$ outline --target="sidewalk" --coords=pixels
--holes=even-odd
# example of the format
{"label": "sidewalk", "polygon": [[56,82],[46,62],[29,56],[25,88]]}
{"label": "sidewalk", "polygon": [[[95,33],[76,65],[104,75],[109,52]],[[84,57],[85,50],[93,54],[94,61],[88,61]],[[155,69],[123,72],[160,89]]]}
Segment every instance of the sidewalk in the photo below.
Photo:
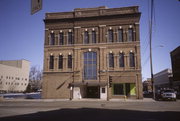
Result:
{"label": "sidewalk", "polygon": [[70,99],[29,99],[17,98],[19,99],[14,98],[11,98],[7,99],[1,99],[0,102],[3,101],[20,101],[35,102],[59,102],[63,101],[62,102],[66,101],[79,102],[83,101],[94,102],[154,102],[156,101],[151,98],[135,99],[110,99],[109,101],[100,99],[92,99],[88,98],[78,99],[68,100]]}

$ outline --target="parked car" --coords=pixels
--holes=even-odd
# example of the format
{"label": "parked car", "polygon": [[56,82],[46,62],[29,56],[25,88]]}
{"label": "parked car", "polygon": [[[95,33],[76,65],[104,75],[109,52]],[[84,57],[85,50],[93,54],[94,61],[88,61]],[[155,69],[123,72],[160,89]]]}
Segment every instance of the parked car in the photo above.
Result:
{"label": "parked car", "polygon": [[172,89],[166,89],[168,90],[164,90],[162,94],[162,99],[165,100],[172,100],[176,101],[176,94],[174,90]]}
{"label": "parked car", "polygon": [[155,99],[158,100],[172,100],[176,101],[176,94],[174,90],[172,89],[166,89],[162,90],[158,90],[155,96]]}

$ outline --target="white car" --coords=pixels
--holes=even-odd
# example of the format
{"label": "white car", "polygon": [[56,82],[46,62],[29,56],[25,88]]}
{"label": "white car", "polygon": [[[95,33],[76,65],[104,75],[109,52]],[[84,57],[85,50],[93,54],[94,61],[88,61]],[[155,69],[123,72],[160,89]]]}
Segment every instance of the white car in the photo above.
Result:
{"label": "white car", "polygon": [[162,99],[165,100],[172,100],[176,101],[176,94],[173,89],[166,89],[168,90],[163,90],[162,94],[161,95]]}

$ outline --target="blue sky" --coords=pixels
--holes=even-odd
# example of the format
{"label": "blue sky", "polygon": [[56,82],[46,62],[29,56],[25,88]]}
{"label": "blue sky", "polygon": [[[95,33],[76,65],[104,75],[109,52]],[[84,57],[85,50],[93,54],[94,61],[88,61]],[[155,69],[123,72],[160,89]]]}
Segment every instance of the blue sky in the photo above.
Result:
{"label": "blue sky", "polygon": [[[148,29],[149,3],[150,0],[43,0],[43,9],[37,13],[33,15],[30,14],[30,0],[0,0],[0,60],[8,60],[25,59],[30,61],[32,65],[36,65],[42,68],[43,66],[43,58],[44,36],[44,24],[43,20],[46,12],[58,12],[71,11],[75,8],[84,8],[91,7],[106,6],[110,8],[120,7],[135,6],[139,6],[139,11],[142,13],[140,21],[140,31],[142,62],[142,74],[143,80],[150,76],[149,59]],[[153,29],[153,69],[155,73],[167,68],[171,68],[170,52],[177,47],[180,46],[180,2],[177,0],[155,0],[155,15]],[[164,47],[160,47],[161,44]]]}

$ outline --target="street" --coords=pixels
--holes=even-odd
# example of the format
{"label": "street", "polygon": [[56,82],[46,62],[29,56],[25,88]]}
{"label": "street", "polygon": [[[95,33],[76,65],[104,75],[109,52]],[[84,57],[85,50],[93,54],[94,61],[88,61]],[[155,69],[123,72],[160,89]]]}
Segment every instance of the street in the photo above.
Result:
{"label": "street", "polygon": [[6,100],[0,102],[0,121],[73,121],[71,120],[78,121],[133,121],[180,121],[180,100],[176,101],[177,102],[171,101],[155,101],[151,99],[145,99],[143,100],[113,100],[109,101],[91,100],[72,101],[66,100]]}

